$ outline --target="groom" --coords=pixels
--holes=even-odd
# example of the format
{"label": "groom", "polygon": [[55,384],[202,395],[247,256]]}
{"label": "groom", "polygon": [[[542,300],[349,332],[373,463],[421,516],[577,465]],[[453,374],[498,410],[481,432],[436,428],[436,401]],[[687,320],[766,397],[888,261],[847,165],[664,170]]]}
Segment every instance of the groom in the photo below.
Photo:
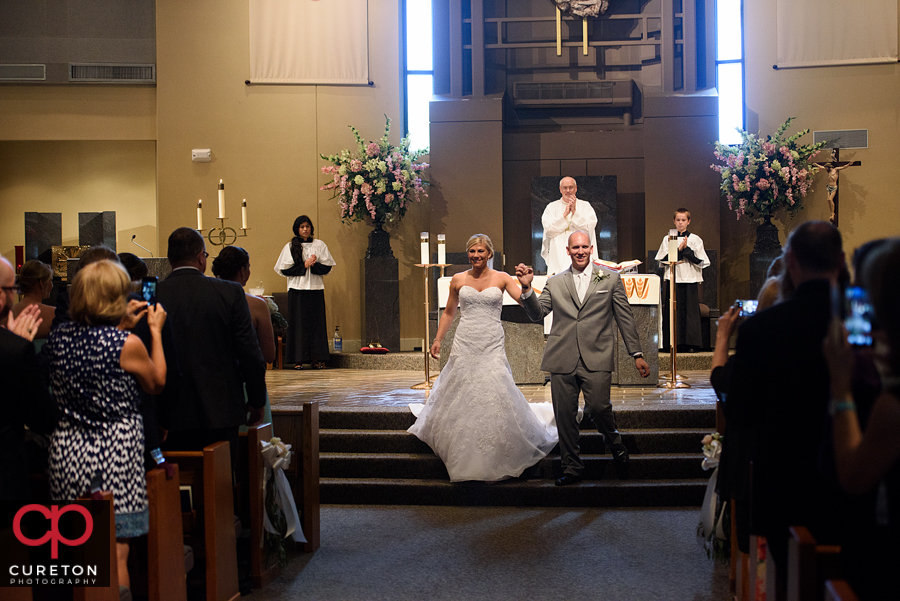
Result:
{"label": "groom", "polygon": [[628,352],[635,360],[635,366],[645,378],[651,370],[642,357],[639,338],[625,290],[619,275],[594,267],[591,260],[593,248],[587,233],[578,231],[569,236],[566,249],[572,266],[548,279],[543,291],[537,296],[532,293],[533,270],[520,263],[516,268],[516,274],[522,287],[521,301],[531,321],[538,321],[552,311],[554,315],[553,324],[545,348],[541,369],[551,373],[551,394],[558,431],[563,475],[555,481],[558,487],[582,481],[584,464],[579,455],[579,426],[576,419],[580,392],[584,393],[586,408],[610,448],[620,478],[627,478],[628,453],[617,430],[610,400],[611,379],[616,345],[612,319],[617,323]]}

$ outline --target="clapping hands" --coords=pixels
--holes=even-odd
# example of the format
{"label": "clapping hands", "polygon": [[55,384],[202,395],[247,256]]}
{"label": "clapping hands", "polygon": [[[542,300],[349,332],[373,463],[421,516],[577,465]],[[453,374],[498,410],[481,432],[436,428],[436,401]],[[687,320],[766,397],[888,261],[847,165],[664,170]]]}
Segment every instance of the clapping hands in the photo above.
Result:
{"label": "clapping hands", "polygon": [[29,341],[33,341],[43,320],[40,316],[40,307],[37,305],[29,305],[20,313],[18,317],[14,317],[12,311],[9,312],[6,327],[9,331]]}

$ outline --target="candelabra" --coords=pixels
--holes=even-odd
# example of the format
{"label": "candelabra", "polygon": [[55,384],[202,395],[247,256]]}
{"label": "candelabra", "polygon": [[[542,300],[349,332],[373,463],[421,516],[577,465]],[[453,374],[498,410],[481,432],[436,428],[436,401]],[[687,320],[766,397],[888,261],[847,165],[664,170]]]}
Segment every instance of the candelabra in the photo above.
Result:
{"label": "candelabra", "polygon": [[[243,237],[247,237],[247,233],[250,228],[240,228],[240,234],[233,228],[224,224],[224,221],[228,218],[217,218],[220,222],[220,226],[211,228],[207,231],[206,237],[213,246],[229,246],[235,244],[238,238]],[[204,233],[200,231],[201,235]]]}

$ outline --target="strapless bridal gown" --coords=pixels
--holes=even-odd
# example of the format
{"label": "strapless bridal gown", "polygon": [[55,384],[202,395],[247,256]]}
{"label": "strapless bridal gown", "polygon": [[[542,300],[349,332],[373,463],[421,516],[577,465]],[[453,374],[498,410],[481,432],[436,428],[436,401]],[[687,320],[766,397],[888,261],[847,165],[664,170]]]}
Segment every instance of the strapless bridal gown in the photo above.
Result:
{"label": "strapless bridal gown", "polygon": [[451,481],[496,481],[519,475],[546,455],[559,440],[550,407],[531,407],[514,383],[504,348],[504,335],[500,319],[503,292],[493,286],[480,292],[469,286],[463,286],[459,293],[461,316],[453,341],[450,357],[437,379],[425,405],[410,405],[412,411],[417,414],[416,423],[407,430],[429,445],[445,464]]}

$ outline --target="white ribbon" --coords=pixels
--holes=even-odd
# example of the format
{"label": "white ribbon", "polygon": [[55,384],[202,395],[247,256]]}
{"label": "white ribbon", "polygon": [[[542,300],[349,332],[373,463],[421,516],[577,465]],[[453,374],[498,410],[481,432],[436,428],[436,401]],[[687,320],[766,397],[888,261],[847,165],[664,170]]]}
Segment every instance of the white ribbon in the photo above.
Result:
{"label": "white ribbon", "polygon": [[[292,454],[290,450],[291,445],[285,444],[278,438],[273,438],[271,442],[261,441],[262,454],[264,461],[264,470],[262,486],[264,491],[270,477],[274,477],[275,491],[275,503],[283,512],[286,522],[286,532],[282,533],[276,530],[269,520],[268,513],[264,508],[263,517],[263,522],[265,530],[273,534],[282,535],[286,538],[292,536],[295,541],[304,543],[308,541],[304,535],[292,493],[284,471],[289,467]],[[259,545],[263,546],[262,538]]]}

